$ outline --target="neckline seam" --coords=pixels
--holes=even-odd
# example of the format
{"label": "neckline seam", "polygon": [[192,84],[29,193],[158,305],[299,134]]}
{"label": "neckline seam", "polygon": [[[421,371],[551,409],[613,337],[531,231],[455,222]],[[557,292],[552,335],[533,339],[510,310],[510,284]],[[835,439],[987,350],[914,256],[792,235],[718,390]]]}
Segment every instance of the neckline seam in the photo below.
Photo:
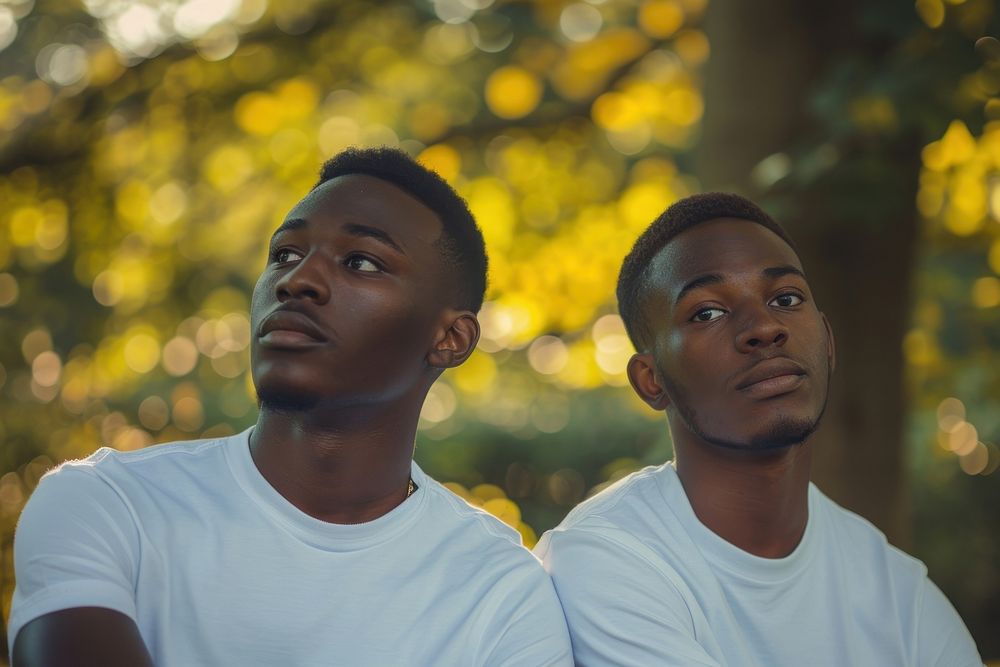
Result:
{"label": "neckline seam", "polygon": [[[759,585],[771,585],[785,583],[805,573],[817,550],[812,544],[815,540],[815,523],[818,519],[813,494],[812,482],[807,493],[808,513],[807,523],[801,539],[790,554],[782,558],[770,559],[752,554],[727,541],[702,523],[694,511],[673,466],[664,466],[672,469],[673,480],[667,473],[666,484],[660,485],[660,494],[671,512],[684,528],[692,544],[711,567],[720,570],[728,575]],[[679,503],[669,496],[673,491],[670,487],[674,482],[677,487],[676,491],[680,496],[680,511],[673,506]]]}
{"label": "neckline seam", "polygon": [[[354,552],[378,546],[412,528],[426,500],[419,470],[413,463],[410,472],[419,488],[408,498],[387,513],[370,521],[358,524],[339,524],[323,521],[309,515],[297,508],[268,483],[253,462],[249,447],[249,434],[253,427],[231,437],[236,442],[225,448],[227,466],[236,483],[253,504],[263,512],[268,522],[278,526],[291,537],[301,543],[326,552]],[[386,525],[372,526],[387,518]],[[401,510],[397,516],[391,516]]]}

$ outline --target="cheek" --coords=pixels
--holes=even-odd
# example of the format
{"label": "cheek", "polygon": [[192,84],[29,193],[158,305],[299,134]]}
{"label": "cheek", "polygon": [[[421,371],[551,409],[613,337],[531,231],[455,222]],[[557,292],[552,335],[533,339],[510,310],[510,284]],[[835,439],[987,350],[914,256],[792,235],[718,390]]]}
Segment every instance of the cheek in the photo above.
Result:
{"label": "cheek", "polygon": [[683,358],[686,345],[684,337],[676,329],[672,329],[657,338],[654,348],[656,357],[662,361],[661,365],[665,368],[672,367],[677,365],[677,360]]}
{"label": "cheek", "polygon": [[656,347],[660,371],[664,376],[666,384],[680,394],[673,397],[688,403],[694,409],[707,410],[706,406],[727,402],[728,362],[734,361],[727,356],[726,340],[701,336],[696,339],[675,330],[661,338]]}
{"label": "cheek", "polygon": [[706,340],[696,340],[690,336],[686,336],[680,331],[675,329],[667,333],[657,345],[657,351],[663,362],[662,367],[672,373],[677,377],[691,379],[706,378],[709,372],[708,364],[720,356],[721,350],[717,342]]}
{"label": "cheek", "polygon": [[818,369],[822,369],[828,372],[830,367],[830,359],[829,355],[830,351],[829,342],[830,342],[825,328],[820,321],[818,322],[810,333],[810,340],[814,341],[812,348],[814,351],[812,355],[814,363]]}
{"label": "cheek", "polygon": [[256,325],[263,315],[262,311],[266,301],[265,296],[271,292],[269,282],[263,274],[258,279],[254,286],[251,296],[250,309],[250,317],[253,330],[256,330]]}
{"label": "cheek", "polygon": [[432,324],[429,310],[417,302],[403,298],[390,303],[379,300],[375,303],[368,301],[358,302],[353,310],[359,324],[358,331],[366,346],[377,350],[380,358],[387,360],[391,358],[397,359],[410,357],[423,350],[428,342]]}

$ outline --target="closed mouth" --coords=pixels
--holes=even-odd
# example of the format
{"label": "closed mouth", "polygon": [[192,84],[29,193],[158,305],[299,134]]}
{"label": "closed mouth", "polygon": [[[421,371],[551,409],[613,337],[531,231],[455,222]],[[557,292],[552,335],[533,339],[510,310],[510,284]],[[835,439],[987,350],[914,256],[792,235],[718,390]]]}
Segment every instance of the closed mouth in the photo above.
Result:
{"label": "closed mouth", "polygon": [[760,383],[786,376],[798,377],[807,375],[805,369],[799,364],[788,358],[776,358],[763,361],[755,365],[741,377],[736,387],[737,390],[743,390]]}
{"label": "closed mouth", "polygon": [[317,342],[327,342],[327,337],[315,323],[306,315],[299,312],[287,310],[279,310],[267,316],[261,323],[257,336],[262,339],[275,332],[290,332],[304,336]]}

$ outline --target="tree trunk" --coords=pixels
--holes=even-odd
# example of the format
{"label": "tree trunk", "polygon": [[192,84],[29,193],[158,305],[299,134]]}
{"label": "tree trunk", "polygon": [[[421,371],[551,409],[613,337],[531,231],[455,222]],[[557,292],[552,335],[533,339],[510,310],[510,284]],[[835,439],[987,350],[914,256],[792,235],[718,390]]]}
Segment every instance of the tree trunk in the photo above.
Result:
{"label": "tree trunk", "polygon": [[[904,398],[902,340],[908,321],[917,221],[915,198],[920,160],[920,142],[898,134],[872,137],[857,132],[827,144],[833,133],[809,109],[844,54],[866,57],[867,72],[878,71],[882,44],[865,44],[856,23],[859,2],[803,3],[796,0],[712,0],[704,22],[713,52],[705,72],[706,109],[695,169],[704,190],[733,190],[750,195],[785,225],[796,242],[818,303],[831,322],[837,345],[837,367],[823,424],[814,439],[814,481],[835,501],[871,520],[897,545],[908,547],[911,533],[903,440]],[[755,167],[763,160],[780,152],[790,157],[790,176],[774,181]],[[808,177],[809,161],[825,154],[828,166]],[[772,172],[781,173],[783,159],[771,160]]]}

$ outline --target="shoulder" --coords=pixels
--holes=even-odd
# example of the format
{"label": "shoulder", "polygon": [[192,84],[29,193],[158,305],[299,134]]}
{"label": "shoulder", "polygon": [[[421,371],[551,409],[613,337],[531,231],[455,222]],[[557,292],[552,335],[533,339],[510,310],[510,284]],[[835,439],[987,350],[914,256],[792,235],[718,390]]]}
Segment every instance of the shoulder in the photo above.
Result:
{"label": "shoulder", "polygon": [[661,521],[663,517],[656,510],[664,505],[662,485],[671,481],[665,468],[669,463],[658,466],[650,466],[627,476],[583,502],[571,511],[558,526],[544,534],[536,550],[540,557],[545,558],[553,542],[557,541],[563,544],[584,544],[615,543],[632,551],[643,551],[640,536],[650,532],[646,525],[652,513],[657,515],[656,522]]}
{"label": "shoulder", "polygon": [[810,506],[821,515],[824,530],[841,548],[845,558],[852,561],[865,561],[866,569],[884,572],[886,570],[896,579],[909,582],[910,586],[917,588],[922,587],[927,575],[927,568],[921,561],[890,544],[884,533],[866,519],[842,507],[824,495],[816,486],[810,484]]}
{"label": "shoulder", "polygon": [[89,469],[100,472],[116,469],[127,469],[137,472],[150,468],[183,466],[221,453],[226,444],[245,436],[241,434],[226,437],[168,442],[149,446],[139,450],[129,451],[121,451],[106,447],[102,447],[86,458],[68,461],[57,467],[55,471],[67,468],[72,469]]}
{"label": "shoulder", "polygon": [[817,515],[824,563],[828,573],[839,572],[846,582],[855,600],[871,609],[891,609],[908,633],[915,627],[915,615],[922,606],[930,582],[925,564],[890,543],[883,532],[865,519],[833,502],[811,486],[810,491],[810,511]]}
{"label": "shoulder", "polygon": [[26,534],[32,525],[44,527],[54,521],[65,522],[72,516],[87,516],[90,521],[113,518],[117,522],[137,523],[143,507],[160,507],[165,497],[194,498],[198,489],[211,488],[219,482],[219,468],[208,463],[208,459],[217,459],[220,465],[225,465],[223,448],[240,435],[226,438],[154,445],[141,450],[125,452],[103,447],[86,458],[64,462],[46,473],[30,497],[19,521],[19,534]]}
{"label": "shoulder", "polygon": [[102,481],[120,490],[122,485],[128,486],[132,482],[139,483],[145,488],[155,487],[181,475],[210,474],[212,460],[224,464],[224,451],[227,445],[232,446],[243,434],[219,438],[171,442],[153,445],[140,450],[123,451],[102,447],[86,458],[67,461],[56,467],[44,476],[40,485],[74,485],[82,477]]}
{"label": "shoulder", "polygon": [[917,631],[917,658],[921,665],[977,667],[984,663],[977,650],[975,642],[958,613],[947,598],[933,582],[927,580],[918,610]]}
{"label": "shoulder", "polygon": [[424,476],[423,483],[424,489],[429,495],[428,502],[437,520],[441,521],[463,535],[464,539],[487,545],[500,550],[507,550],[513,548],[523,551],[520,533],[515,529],[483,509],[472,505],[430,477]]}
{"label": "shoulder", "polygon": [[522,543],[521,534],[515,529],[481,508],[473,506],[457,495],[429,477],[424,474],[418,483],[428,496],[426,500],[427,508],[423,520],[427,522],[442,550],[439,557],[475,561],[480,575],[486,579],[497,578],[511,584],[526,579],[537,585],[537,581],[546,577],[539,561]]}
{"label": "shoulder", "polygon": [[477,664],[506,665],[571,665],[572,661],[569,639],[562,610],[551,581],[537,558],[523,546],[520,533],[493,515],[471,504],[421,472],[419,482],[422,492],[426,492],[428,509],[423,519],[431,523],[436,534],[435,563],[463,580],[463,595],[471,595],[482,601],[489,613],[477,613],[463,621],[481,636],[480,647],[484,656]]}
{"label": "shoulder", "polygon": [[188,467],[220,448],[232,438],[161,444],[135,451],[125,452],[103,447],[86,458],[64,462],[46,473],[32,494],[19,521],[19,534],[25,534],[34,525],[44,526],[51,520],[67,521],[70,517],[88,513],[94,520],[98,517],[122,519],[132,514],[132,501],[141,489],[142,495],[147,495],[158,486],[169,485],[176,475],[170,475],[167,469]]}
{"label": "shoulder", "polygon": [[599,520],[615,522],[624,521],[644,512],[649,506],[663,503],[660,488],[664,482],[665,470],[669,463],[656,466],[648,466],[625,477],[581,503],[569,512],[558,528],[562,530],[584,527],[590,523]]}
{"label": "shoulder", "polygon": [[[916,637],[912,644],[916,663],[930,665],[957,665],[970,666],[982,664],[974,642],[958,613],[937,586],[930,580],[924,563],[889,543],[885,535],[867,520],[839,506],[811,486],[810,492],[816,494],[817,506],[824,514],[834,543],[838,545],[844,569],[851,573],[851,584],[858,596],[883,594],[895,607],[908,636]],[[869,609],[878,609],[881,601],[869,599],[864,606]]]}

